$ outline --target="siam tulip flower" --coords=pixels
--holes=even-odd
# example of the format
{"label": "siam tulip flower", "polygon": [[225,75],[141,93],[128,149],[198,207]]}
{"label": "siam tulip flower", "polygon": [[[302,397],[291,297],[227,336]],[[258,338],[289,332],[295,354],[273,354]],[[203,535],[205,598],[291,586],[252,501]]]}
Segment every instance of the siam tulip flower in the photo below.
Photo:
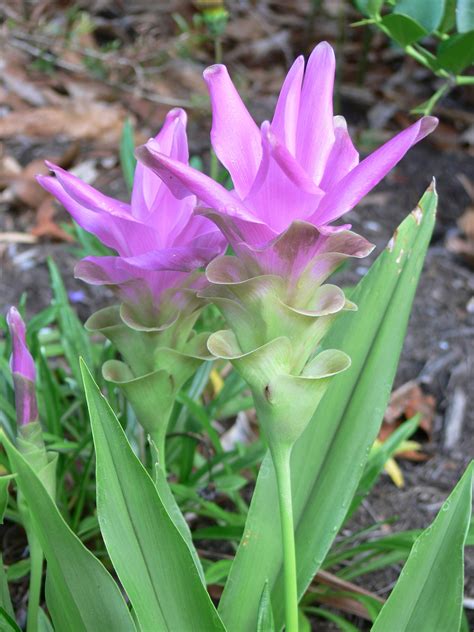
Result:
{"label": "siam tulip flower", "polygon": [[[107,285],[114,289],[125,304],[140,308],[134,311],[147,327],[157,325],[157,319],[163,318],[163,311],[169,319],[169,299],[177,287],[199,287],[199,281],[189,274],[207,263],[223,250],[223,238],[207,218],[192,215],[197,199],[190,193],[178,200],[151,170],[139,164],[136,170],[130,204],[105,196],[70,173],[51,163],[47,163],[55,176],[37,176],[39,183],[57,198],[80,226],[95,235],[107,246],[116,251],[117,256],[87,257],[77,264],[75,273],[78,278],[95,285]],[[162,129],[154,141],[163,153],[184,164],[188,163],[188,147],[186,133],[186,114],[181,108],[169,111]],[[176,310],[181,307],[186,291],[177,300]]]}
{"label": "siam tulip flower", "polygon": [[[348,224],[334,225],[335,221],[353,208],[403,157],[408,150],[436,127],[437,119],[426,116],[397,135],[361,162],[342,117],[333,115],[333,90],[335,71],[335,56],[331,47],[324,41],[313,50],[305,69],[303,56],[296,59],[283,83],[272,120],[263,122],[260,130],[248,112],[223,65],[212,66],[203,73],[210,92],[213,120],[211,135],[214,150],[232,177],[235,190],[229,191],[200,172],[162,152],[157,141],[151,140],[136,151],[138,159],[160,176],[174,194],[183,200],[192,191],[203,204],[197,212],[212,219],[226,236],[238,257],[220,256],[208,265],[206,273],[211,285],[200,293],[218,304],[225,317],[230,330],[214,333],[207,344],[213,355],[231,360],[252,387],[257,402],[263,383],[270,384],[273,369],[266,354],[284,359],[276,372],[297,378],[294,385],[306,393],[309,377],[325,376],[347,367],[349,360],[338,352],[320,359],[315,354],[321,340],[337,313],[355,307],[338,287],[325,282],[346,257],[365,257],[373,246],[364,238],[352,232]],[[264,373],[256,381],[255,370],[256,362]],[[261,410],[260,418],[269,416]]]}
{"label": "siam tulip flower", "polygon": [[[57,454],[49,454],[45,447],[40,422],[39,424],[37,401],[35,388],[36,376],[35,364],[26,343],[26,330],[25,325],[16,307],[10,307],[7,316],[7,323],[9,327],[12,343],[12,352],[10,363],[14,383],[17,420],[17,444],[19,449],[39,476],[51,496],[55,496],[55,477]],[[27,511],[20,502],[21,509],[26,517]]]}
{"label": "siam tulip flower", "polygon": [[[193,212],[198,200],[192,192],[177,198],[154,172],[141,164],[137,165],[130,204],[107,197],[60,167],[48,164],[56,177],[37,176],[39,183],[60,201],[80,226],[94,234],[107,246],[117,252],[116,256],[88,256],[76,265],[76,277],[92,284],[109,286],[117,293],[123,304],[99,310],[85,324],[89,330],[102,333],[113,342],[121,354],[123,360],[110,360],[103,365],[103,376],[121,388],[133,407],[139,421],[156,446],[160,462],[164,470],[165,435],[172,408],[178,391],[203,360],[209,358],[206,342],[208,334],[195,334],[193,326],[205,302],[196,293],[206,285],[206,278],[196,270],[206,265],[224,250],[226,240],[210,220]],[[186,114],[179,108],[170,111],[161,130],[154,140],[161,152],[184,165],[188,165],[188,146],[186,134]]]}
{"label": "siam tulip flower", "polygon": [[[205,207],[200,212],[211,218],[222,230],[236,252],[265,273],[299,275],[328,237],[338,231],[348,231],[349,225],[334,227],[333,223],[354,207],[403,157],[408,149],[436,128],[437,120],[432,117],[425,117],[397,135],[361,162],[357,151],[352,143],[343,116],[333,116],[333,89],[335,70],[335,57],[331,47],[324,41],[315,48],[309,59],[305,70],[303,57],[299,57],[292,66],[283,84],[271,122],[265,121],[259,129],[247,110],[234,86],[224,65],[211,66],[203,73],[210,92],[213,120],[211,135],[214,150],[231,175],[235,189],[231,193],[204,175],[161,151],[157,141],[151,140],[137,152],[139,159],[163,178],[178,197],[187,196],[190,191],[196,194]],[[366,250],[367,243],[360,237],[359,252]],[[349,237],[355,246],[355,238]]]}
{"label": "siam tulip flower", "polygon": [[[16,307],[10,307],[7,318],[12,344],[12,352],[10,363],[14,384],[17,421],[17,431],[16,444],[19,451],[35,473],[53,500],[56,494],[56,469],[59,454],[48,452],[45,445],[41,426],[38,419],[38,409],[35,388],[36,374],[34,361],[26,343],[26,330],[25,325]],[[27,535],[30,558],[30,578],[28,608],[28,627],[34,621],[33,629],[37,629],[37,625],[41,588],[41,579],[43,572],[43,551],[32,523],[32,517],[23,492],[21,476],[18,482],[17,504],[22,523]],[[9,440],[4,444],[9,454]]]}
{"label": "siam tulip flower", "polygon": [[13,376],[15,391],[15,398],[17,417],[17,422],[19,427],[38,421],[38,412],[36,395],[35,390],[36,372],[34,362],[26,344],[26,330],[25,325],[18,311],[15,307],[11,307],[7,315],[7,323],[9,327],[12,343],[12,353],[10,361],[10,365]]}
{"label": "siam tulip flower", "polygon": [[437,120],[426,116],[388,142],[361,162],[350,138],[344,118],[333,115],[334,53],[326,42],[314,49],[305,70],[302,56],[296,60],[284,81],[271,122],[265,121],[259,130],[240,98],[223,64],[210,67],[204,74],[210,92],[213,118],[211,137],[214,150],[232,177],[234,190],[230,192],[201,173],[163,153],[153,139],[137,150],[137,157],[163,179],[176,196],[183,199],[192,191],[204,205],[198,212],[212,219],[225,235],[237,256],[216,257],[205,270],[211,285],[200,294],[212,299],[224,314],[228,329],[212,333],[207,344],[213,356],[230,361],[251,388],[257,415],[269,445],[279,497],[284,568],[286,631],[298,631],[298,601],[290,468],[292,448],[308,426],[327,387],[334,376],[350,367],[350,358],[340,349],[321,349],[322,338],[339,311],[356,308],[338,287],[324,282],[347,256],[364,257],[372,247],[364,238],[350,231],[350,225],[333,224],[352,208],[401,160],[407,151],[435,128]]}

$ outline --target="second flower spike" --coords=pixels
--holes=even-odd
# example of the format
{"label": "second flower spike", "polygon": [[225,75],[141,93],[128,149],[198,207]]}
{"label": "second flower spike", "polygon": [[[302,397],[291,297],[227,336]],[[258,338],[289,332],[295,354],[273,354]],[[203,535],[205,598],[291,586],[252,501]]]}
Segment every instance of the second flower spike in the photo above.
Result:
{"label": "second flower spike", "polygon": [[[103,366],[104,377],[117,385],[125,392],[141,424],[158,449],[160,466],[165,467],[165,435],[177,392],[204,359],[209,357],[203,334],[196,335],[193,328],[205,301],[196,295],[208,282],[198,269],[205,266],[225,249],[225,238],[209,219],[194,214],[196,196],[190,191],[179,197],[150,169],[138,162],[136,169],[131,200],[129,204],[106,196],[59,167],[49,164],[54,176],[38,176],[38,182],[61,202],[80,226],[95,235],[116,254],[98,257],[88,256],[76,265],[75,275],[89,284],[109,286],[119,298],[120,304],[99,311],[88,320],[88,328],[109,338],[121,354],[123,361],[111,360]],[[163,153],[184,166],[188,165],[188,146],[186,132],[186,114],[180,108],[169,111],[162,129],[153,141]]]}

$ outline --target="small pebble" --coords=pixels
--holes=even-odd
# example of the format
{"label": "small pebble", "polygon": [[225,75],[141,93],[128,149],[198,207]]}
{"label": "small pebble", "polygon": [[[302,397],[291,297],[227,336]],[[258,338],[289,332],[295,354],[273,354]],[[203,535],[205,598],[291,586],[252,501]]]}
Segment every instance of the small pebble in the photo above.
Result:
{"label": "small pebble", "polygon": [[379,232],[381,228],[381,226],[378,222],[370,220],[364,222],[364,227],[368,230],[372,231],[373,232]]}
{"label": "small pebble", "polygon": [[99,161],[102,167],[106,169],[110,169],[116,166],[117,162],[117,160],[115,156],[108,156],[110,157],[105,157],[100,159]]}
{"label": "small pebble", "polygon": [[83,302],[85,298],[85,293],[81,290],[77,290],[73,291],[68,291],[68,296],[71,302],[74,303]]}

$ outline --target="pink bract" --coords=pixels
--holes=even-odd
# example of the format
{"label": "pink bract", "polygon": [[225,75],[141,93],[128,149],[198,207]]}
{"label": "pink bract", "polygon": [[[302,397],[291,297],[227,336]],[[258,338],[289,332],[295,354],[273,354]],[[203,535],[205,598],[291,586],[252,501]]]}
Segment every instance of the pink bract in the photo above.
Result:
{"label": "pink bract", "polygon": [[255,251],[255,258],[261,260],[261,254],[284,236],[294,221],[299,220],[318,228],[324,235],[350,227],[329,225],[352,209],[401,159],[411,147],[436,128],[437,118],[424,117],[394,137],[362,161],[350,138],[344,118],[333,114],[333,89],[335,70],[335,56],[330,44],[323,42],[314,49],[305,68],[303,57],[299,57],[292,66],[283,84],[271,122],[265,121],[259,129],[247,110],[223,65],[212,66],[203,73],[210,92],[213,118],[211,136],[214,150],[231,175],[235,189],[231,192],[198,171],[162,152],[156,140],[151,140],[136,151],[139,160],[161,177],[175,195],[183,199],[192,191],[205,206],[196,212],[210,217],[220,228],[238,254],[244,245],[247,256],[249,247]]}
{"label": "pink bract", "polygon": [[12,352],[10,361],[10,365],[14,380],[17,421],[21,426],[37,420],[38,415],[35,388],[36,371],[33,359],[26,343],[26,330],[25,325],[18,311],[15,307],[11,307],[8,312],[7,317],[7,322],[10,332],[12,344]]}

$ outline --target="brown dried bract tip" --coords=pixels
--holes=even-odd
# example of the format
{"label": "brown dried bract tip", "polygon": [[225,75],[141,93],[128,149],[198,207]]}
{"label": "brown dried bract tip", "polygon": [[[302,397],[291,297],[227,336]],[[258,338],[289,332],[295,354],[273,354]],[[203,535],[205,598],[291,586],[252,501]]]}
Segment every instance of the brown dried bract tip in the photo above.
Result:
{"label": "brown dried bract tip", "polygon": [[435,193],[437,193],[436,188],[436,178],[433,176],[432,180],[429,186],[428,187],[427,191]]}
{"label": "brown dried bract tip", "polygon": [[394,232],[392,236],[387,245],[386,249],[390,252],[392,252],[394,248],[395,244],[398,234],[398,227]]}

